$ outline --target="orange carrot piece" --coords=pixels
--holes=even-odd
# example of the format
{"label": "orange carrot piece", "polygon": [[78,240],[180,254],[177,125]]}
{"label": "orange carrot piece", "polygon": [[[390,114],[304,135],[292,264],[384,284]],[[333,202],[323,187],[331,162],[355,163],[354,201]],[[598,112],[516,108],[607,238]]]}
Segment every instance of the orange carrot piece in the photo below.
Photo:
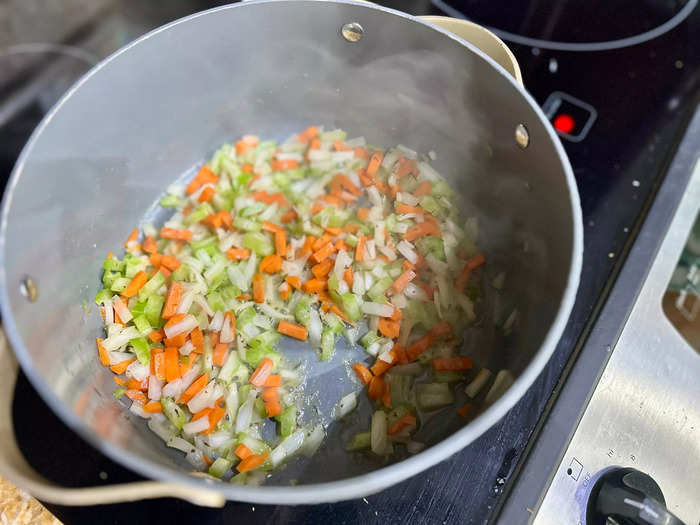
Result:
{"label": "orange carrot piece", "polygon": [[193,352],[193,353],[188,356],[184,356],[180,359],[178,364],[180,377],[184,376],[190,369],[194,363],[197,358],[197,354]]}
{"label": "orange carrot piece", "polygon": [[453,371],[470,370],[473,366],[473,362],[471,358],[465,357],[453,357],[449,358],[442,358],[434,359],[432,363],[433,369],[437,371]]}
{"label": "orange carrot piece", "polygon": [[374,376],[380,376],[389,370],[393,365],[393,363],[389,363],[378,358],[370,369]]}
{"label": "orange carrot piece", "polygon": [[254,168],[252,164],[248,163],[244,163],[241,167],[241,171],[242,171],[245,173],[252,173]]}
{"label": "orange carrot piece", "polygon": [[387,432],[389,435],[393,435],[399,432],[405,428],[409,426],[415,426],[417,423],[417,419],[413,414],[407,413],[398,419],[389,427]]}
{"label": "orange carrot piece", "polygon": [[164,327],[169,327],[176,324],[181,321],[186,317],[186,314],[182,313],[177,313],[173,315],[172,315],[165,324]]}
{"label": "orange carrot piece", "polygon": [[277,388],[268,388],[262,392],[262,398],[265,404],[266,412],[268,417],[273,417],[279,415],[281,412],[281,406],[279,400],[279,394]]}
{"label": "orange carrot piece", "polygon": [[237,261],[244,260],[248,259],[250,257],[251,251],[247,249],[231,248],[226,253],[228,259]]}
{"label": "orange carrot piece", "polygon": [[432,345],[433,341],[433,337],[429,334],[428,334],[410,346],[406,350],[406,354],[410,362],[415,360]]}
{"label": "orange carrot piece", "polygon": [[428,181],[422,181],[415,190],[413,195],[417,198],[430,194],[432,190],[432,184]]}
{"label": "orange carrot piece", "polygon": [[185,229],[181,230],[167,227],[163,227],[160,234],[162,238],[173,240],[190,241],[192,238],[192,231]]}
{"label": "orange carrot piece", "polygon": [[332,239],[330,235],[326,234],[323,234],[322,236],[314,241],[311,247],[313,252],[315,252],[319,250],[329,243],[330,243]]}
{"label": "orange carrot piece", "polygon": [[180,283],[173,281],[167,295],[165,305],[162,312],[161,317],[167,319],[175,315],[183,293],[183,287]]}
{"label": "orange carrot piece", "polygon": [[196,413],[192,416],[190,421],[195,421],[203,418],[209,415],[214,407],[205,407],[205,408]]}
{"label": "orange carrot piece", "polygon": [[185,190],[187,195],[191,195],[201,188],[205,184],[210,183],[215,184],[218,180],[218,176],[208,167],[204,164],[197,174],[188,185]]}
{"label": "orange carrot piece", "polygon": [[345,252],[350,251],[350,246],[345,243],[343,239],[339,238],[334,244],[335,249],[338,251],[342,250],[347,251]]}
{"label": "orange carrot piece", "polygon": [[280,217],[280,221],[284,224],[286,224],[290,222],[295,219],[297,215],[296,211],[292,209],[286,212]]}
{"label": "orange carrot piece", "polygon": [[190,333],[190,339],[195,348],[196,349],[201,351],[203,347],[204,343],[202,331],[199,327],[195,327]]}
{"label": "orange carrot piece", "polygon": [[295,169],[298,167],[298,161],[295,159],[287,159],[285,160],[275,160],[271,162],[271,167],[273,171],[282,171],[286,170]]}
{"label": "orange carrot piece", "polygon": [[391,384],[389,383],[385,383],[385,387],[381,397],[382,403],[385,407],[390,409],[392,408],[391,399]]}
{"label": "orange carrot piece", "polygon": [[187,403],[208,384],[209,380],[209,373],[204,373],[191,384],[180,396],[177,402],[181,404]]}
{"label": "orange carrot piece", "polygon": [[127,382],[123,379],[118,376],[113,376],[113,379],[116,384],[120,386],[125,387],[127,384]]}
{"label": "orange carrot piece", "polygon": [[213,364],[220,367],[223,366],[225,359],[228,347],[228,343],[218,343],[215,347],[213,353]]}
{"label": "orange carrot piece", "polygon": [[131,280],[127,286],[121,294],[125,297],[134,297],[147,281],[148,277],[145,271],[139,271]]}
{"label": "orange carrot piece", "polygon": [[161,265],[163,255],[156,252],[156,253],[151,254],[149,257],[151,264],[157,268]]}
{"label": "orange carrot piece", "polygon": [[[319,130],[314,126],[311,126],[298,134],[298,142],[306,143],[316,138],[319,134]],[[320,141],[318,141],[319,145],[320,148]]]}
{"label": "orange carrot piece", "polygon": [[394,321],[390,319],[384,318],[380,318],[378,322],[378,328],[381,334],[389,338],[394,339],[399,336],[400,324],[398,321]]}
{"label": "orange carrot piece", "polygon": [[323,204],[316,202],[318,203],[314,203],[310,211],[312,215],[313,214],[314,215],[322,211],[324,208]]}
{"label": "orange carrot piece", "polygon": [[466,404],[462,406],[457,410],[457,414],[461,417],[466,418],[471,410],[473,405],[471,404],[473,403],[466,403]]}
{"label": "orange carrot piece", "polygon": [[142,248],[144,252],[151,254],[157,252],[157,245],[155,239],[151,236],[146,236],[142,244]]}
{"label": "orange carrot piece", "polygon": [[365,149],[361,147],[355,147],[353,151],[354,151],[355,157],[360,158],[369,158],[369,152]]}
{"label": "orange carrot piece", "polygon": [[127,397],[133,401],[142,405],[148,402],[148,398],[142,391],[138,390],[127,390],[126,393]]}
{"label": "orange carrot piece", "polygon": [[281,299],[285,301],[288,300],[291,294],[291,288],[288,283],[285,282],[280,285],[278,289]]}
{"label": "orange carrot piece", "polygon": [[358,377],[364,384],[368,385],[372,379],[373,376],[369,369],[363,364],[357,361],[352,367]]}
{"label": "orange carrot piece", "polygon": [[334,264],[332,260],[327,258],[322,262],[311,267],[311,271],[315,278],[322,278],[328,275],[330,271]]}
{"label": "orange carrot piece", "polygon": [[241,444],[238,445],[234,451],[234,453],[239,459],[243,460],[253,455],[253,452],[245,445],[241,443]]}
{"label": "orange carrot piece", "polygon": [[400,164],[396,174],[399,179],[409,174],[418,175],[418,169],[416,160],[412,159],[403,159],[403,161],[399,161]]}
{"label": "orange carrot piece", "polygon": [[408,229],[406,233],[403,235],[403,239],[410,242],[418,238],[428,235],[432,235],[440,237],[441,235],[439,228],[436,224],[431,221],[427,221],[417,224]]}
{"label": "orange carrot piece", "polygon": [[357,208],[357,216],[360,220],[365,221],[366,221],[368,217],[370,212],[369,208],[366,208],[361,207]]}
{"label": "orange carrot piece", "polygon": [[127,381],[126,385],[128,390],[139,390],[143,391],[148,389],[148,379],[144,379],[142,382],[132,378]]}
{"label": "orange carrot piece", "polygon": [[401,293],[408,283],[412,281],[417,275],[413,270],[406,270],[396,279],[392,285],[392,289],[393,289],[395,293]]}
{"label": "orange carrot piece", "polygon": [[164,338],[163,343],[167,346],[178,347],[178,348],[185,344],[187,335],[188,334],[182,333],[170,338]]}
{"label": "orange carrot piece", "polygon": [[304,341],[308,338],[308,332],[306,328],[302,326],[298,325],[283,320],[278,324],[277,331],[280,333]]}
{"label": "orange carrot piece", "polygon": [[392,350],[396,357],[396,363],[401,364],[406,364],[409,362],[406,353],[401,345],[397,343],[394,346]]}
{"label": "orange carrot piece", "polygon": [[253,298],[256,303],[264,303],[265,299],[264,283],[262,274],[258,273],[253,276]]}
{"label": "orange carrot piece", "polygon": [[236,467],[239,472],[242,473],[249,471],[256,468],[261,465],[266,461],[268,454],[267,450],[263,454],[259,455],[253,455],[248,457],[240,462]]}
{"label": "orange carrot piece", "polygon": [[434,338],[438,338],[444,336],[450,336],[453,332],[452,328],[449,322],[444,321],[436,324],[431,328],[430,333]]}
{"label": "orange carrot piece", "polygon": [[137,241],[138,239],[139,232],[137,228],[134,228],[126,240],[124,244],[124,247],[128,247],[129,244]]}
{"label": "orange carrot piece", "polygon": [[267,232],[274,233],[280,231],[285,231],[284,228],[269,221],[263,221],[262,225],[262,229]]}
{"label": "orange carrot piece", "polygon": [[284,279],[289,285],[298,290],[302,289],[301,288],[301,281],[299,277],[297,276],[288,276]]}
{"label": "orange carrot piece", "polygon": [[421,207],[411,206],[403,203],[399,203],[396,207],[396,212],[399,214],[416,214],[421,215],[425,214],[425,210]]}
{"label": "orange carrot piece", "polygon": [[350,288],[352,288],[354,281],[354,279],[352,267],[348,267],[344,272],[343,278]]}
{"label": "orange carrot piece", "polygon": [[110,250],[107,255],[106,258],[108,259],[112,259],[114,256],[113,251]]}
{"label": "orange carrot piece", "polygon": [[327,280],[324,280],[315,278],[309,280],[304,283],[302,287],[305,292],[310,294],[317,293],[323,290],[327,289]]}
{"label": "orange carrot piece", "polygon": [[346,175],[339,173],[335,178],[339,183],[342,187],[344,189],[349,193],[353,195],[358,197],[362,195],[362,190],[355,185]]}
{"label": "orange carrot piece", "polygon": [[163,255],[161,261],[161,265],[168,269],[172,271],[177,270],[181,265],[180,261],[174,257],[169,255]]}
{"label": "orange carrot piece", "polygon": [[210,434],[216,427],[219,422],[224,416],[226,413],[226,409],[216,406],[215,406],[208,415],[210,427],[202,432],[204,434]]}
{"label": "orange carrot piece", "polygon": [[303,256],[313,251],[313,245],[317,239],[316,238],[316,237],[309,235],[311,236],[307,236],[301,249],[300,255]]}
{"label": "orange carrot piece", "polygon": [[263,385],[263,387],[269,388],[270,387],[277,387],[281,386],[281,375],[275,374],[270,374],[267,379]]}
{"label": "orange carrot piece", "polygon": [[260,271],[265,273],[272,274],[280,272],[282,265],[282,260],[280,255],[275,254],[264,257],[260,263],[259,267]]}
{"label": "orange carrot piece", "polygon": [[335,237],[339,236],[342,232],[342,228],[330,227],[324,227],[325,232],[333,237]]}
{"label": "orange carrot piece", "polygon": [[133,358],[128,360],[122,361],[114,365],[110,366],[110,370],[114,373],[118,375],[123,374],[126,370],[127,367],[137,359]]}
{"label": "orange carrot piece", "polygon": [[391,317],[389,318],[393,321],[399,321],[401,320],[403,316],[402,312],[398,308],[394,308],[394,312],[393,312]]}
{"label": "orange carrot piece", "polygon": [[378,376],[374,376],[370,381],[368,389],[368,394],[371,399],[380,399],[384,391],[384,382],[382,378]]}
{"label": "orange carrot piece", "polygon": [[356,246],[355,257],[356,262],[362,262],[364,259],[365,237],[362,233],[358,237],[358,241]]}
{"label": "orange carrot piece", "polygon": [[104,339],[102,338],[96,338],[96,343],[98,351],[98,354],[101,364],[105,366],[110,366],[110,360],[109,355],[107,351],[104,347],[102,343]]}
{"label": "orange carrot piece", "polygon": [[152,401],[154,402],[150,402],[143,405],[143,410],[148,413],[157,413],[162,412],[162,405],[160,401]]}
{"label": "orange carrot piece", "polygon": [[266,357],[261,360],[257,368],[251,376],[250,379],[250,383],[257,387],[262,387],[271,373],[274,366],[274,362],[269,358]]}
{"label": "orange carrot piece", "polygon": [[286,256],[287,252],[286,233],[283,229],[282,231],[278,231],[274,233],[275,248],[275,252],[277,256]]}
{"label": "orange carrot piece", "polygon": [[482,253],[478,253],[469,259],[468,259],[461,273],[458,277],[455,282],[455,286],[457,290],[461,293],[463,292],[472,271],[485,263],[485,258]]}
{"label": "orange carrot piece", "polygon": [[379,167],[384,157],[383,152],[375,151],[371,156],[366,171],[367,176],[371,178],[375,177]]}
{"label": "orange carrot piece", "polygon": [[206,186],[201,192],[198,198],[198,202],[210,202],[216,192],[216,190],[211,186]]}
{"label": "orange carrot piece", "polygon": [[178,355],[178,349],[174,347],[168,347],[164,349],[165,361],[165,367],[166,381],[169,382],[176,380],[180,377],[179,368]]}

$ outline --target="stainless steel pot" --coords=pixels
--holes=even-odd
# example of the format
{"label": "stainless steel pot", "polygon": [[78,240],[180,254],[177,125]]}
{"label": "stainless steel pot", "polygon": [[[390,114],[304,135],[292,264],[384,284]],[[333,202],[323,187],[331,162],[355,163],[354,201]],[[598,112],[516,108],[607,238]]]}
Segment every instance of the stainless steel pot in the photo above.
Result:
{"label": "stainless steel pot", "polygon": [[[550,357],[572,308],[581,266],[582,228],[576,184],[562,147],[536,103],[509,73],[476,47],[434,24],[451,24],[455,32],[471,28],[480,47],[490,46],[516,77],[520,75],[503,43],[477,27],[436,19],[426,21],[387,9],[351,1],[263,1],[219,8],[185,18],[146,35],[95,67],[64,96],[35,132],[18,161],[4,196],[0,240],[2,313],[8,337],[23,370],[47,403],[68,425],[106,455],[149,478],[163,481],[119,488],[61,491],[29,473],[11,438],[11,425],[3,424],[5,448],[0,468],[6,476],[43,499],[78,504],[170,495],[212,505],[227,499],[284,504],[334,501],[368,495],[430,467],[467,445],[502,417],[527,390]],[[465,427],[448,414],[430,425],[425,452],[388,466],[353,457],[342,450],[343,425],[331,424],[325,447],[310,460],[299,460],[259,488],[213,483],[188,475],[182,455],[165,447],[141,420],[116,406],[110,372],[99,365],[93,346],[102,326],[92,300],[98,287],[101,261],[107,251],[120,245],[137,220],[154,213],[153,204],[165,187],[223,142],[247,132],[280,139],[312,123],[341,127],[383,145],[402,143],[422,151],[438,151],[436,166],[466,198],[466,214],[480,217],[480,243],[494,269],[507,271],[506,297],[519,306],[520,318],[513,337],[496,338],[489,308],[484,308],[482,326],[468,330],[467,341],[478,364],[511,370],[516,382],[493,404]],[[309,388],[320,390],[328,408],[351,387],[340,357],[332,367],[309,363]],[[12,374],[3,370],[2,386],[11,396]],[[291,476],[300,481],[295,487],[287,483]]]}

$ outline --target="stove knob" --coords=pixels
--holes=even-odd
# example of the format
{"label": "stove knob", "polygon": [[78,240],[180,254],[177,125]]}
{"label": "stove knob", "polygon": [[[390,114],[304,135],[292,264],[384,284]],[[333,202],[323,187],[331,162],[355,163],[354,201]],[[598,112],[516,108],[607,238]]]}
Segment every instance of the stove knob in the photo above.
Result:
{"label": "stove knob", "polygon": [[593,487],[588,500],[586,518],[587,525],[605,525],[611,517],[618,525],[684,525],[682,521],[667,510],[661,489],[651,476],[631,468],[615,468],[602,475]]}

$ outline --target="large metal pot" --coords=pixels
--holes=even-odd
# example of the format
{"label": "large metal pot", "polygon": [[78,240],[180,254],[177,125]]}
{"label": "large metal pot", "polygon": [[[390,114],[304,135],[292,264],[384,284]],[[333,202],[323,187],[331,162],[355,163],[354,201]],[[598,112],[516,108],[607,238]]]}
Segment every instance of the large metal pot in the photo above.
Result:
{"label": "large metal pot", "polygon": [[[263,1],[219,8],[185,18],[148,34],[95,67],[71,89],[43,121],[21,155],[4,196],[0,240],[2,314],[8,337],[24,372],[52,409],[70,426],[104,454],[151,479],[171,482],[118,489],[63,492],[43,484],[7,444],[0,471],[41,498],[80,504],[169,495],[214,505],[226,499],[270,503],[313,503],[358,497],[375,492],[425,469],[466,446],[502,417],[526,391],[548,360],[562,332],[573,303],[581,267],[582,231],[578,195],[569,163],[550,125],[532,98],[502,67],[474,46],[431,23],[381,7],[345,1]],[[325,447],[310,460],[301,460],[260,488],[213,483],[188,475],[182,455],[165,447],[141,420],[115,406],[111,373],[99,365],[93,347],[102,325],[91,301],[98,287],[101,261],[107,251],[119,245],[168,185],[221,143],[247,132],[280,139],[312,123],[341,127],[383,145],[403,143],[421,151],[438,151],[436,166],[470,203],[464,214],[480,217],[480,242],[492,266],[507,272],[506,296],[519,306],[520,318],[514,337],[495,338],[489,313],[467,336],[479,362],[494,369],[508,368],[516,378],[512,387],[466,427],[446,415],[426,438],[430,446],[420,454],[388,466],[352,458],[342,450],[340,425],[331,425]],[[331,369],[310,367],[310,386],[327,394],[330,404],[349,383],[341,360]],[[357,42],[357,29],[348,33],[340,28],[356,21],[364,30]],[[500,43],[505,63],[510,55]]]}

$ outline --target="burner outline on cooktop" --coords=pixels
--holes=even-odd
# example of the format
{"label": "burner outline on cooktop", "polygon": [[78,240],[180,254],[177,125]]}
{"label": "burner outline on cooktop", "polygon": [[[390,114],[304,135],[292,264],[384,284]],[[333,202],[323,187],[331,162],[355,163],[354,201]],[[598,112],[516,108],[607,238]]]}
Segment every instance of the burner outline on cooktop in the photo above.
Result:
{"label": "burner outline on cooktop", "polygon": [[589,116],[581,130],[578,134],[572,135],[555,128],[555,131],[561,136],[572,142],[579,142],[583,140],[588,133],[593,124],[597,118],[597,110],[591,105],[579,99],[561,91],[555,91],[550,94],[542,105],[542,109],[551,123],[557,111],[561,105],[562,101],[566,101],[589,112]]}
{"label": "burner outline on cooktop", "polygon": [[[697,5],[698,0],[688,0],[681,10],[664,23],[650,30],[629,37],[601,42],[568,42],[552,41],[527,37],[486,25],[484,27],[491,31],[504,40],[526,46],[551,50],[577,52],[589,52],[613,50],[632,46],[652,40],[672,30],[689,16]],[[452,17],[470,20],[465,14],[450,5],[444,0],[431,0],[434,5]]]}

